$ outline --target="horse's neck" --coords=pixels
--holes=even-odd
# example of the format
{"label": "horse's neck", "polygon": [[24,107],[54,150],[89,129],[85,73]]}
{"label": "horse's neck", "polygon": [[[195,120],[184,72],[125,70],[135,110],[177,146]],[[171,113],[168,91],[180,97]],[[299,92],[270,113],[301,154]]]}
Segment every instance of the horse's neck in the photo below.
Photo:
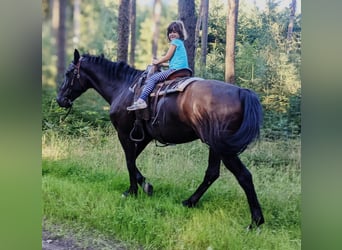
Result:
{"label": "horse's neck", "polygon": [[128,90],[130,83],[122,78],[123,79],[118,79],[110,77],[108,73],[104,72],[103,68],[99,67],[95,67],[91,69],[93,70],[88,69],[88,76],[90,80],[90,88],[92,88],[102,96],[109,104],[120,95],[121,96],[124,91]]}

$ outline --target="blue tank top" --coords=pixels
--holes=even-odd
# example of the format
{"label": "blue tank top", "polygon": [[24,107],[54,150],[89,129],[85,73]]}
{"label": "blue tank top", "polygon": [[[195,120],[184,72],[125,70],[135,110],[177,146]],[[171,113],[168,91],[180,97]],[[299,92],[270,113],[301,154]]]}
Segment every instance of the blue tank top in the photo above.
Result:
{"label": "blue tank top", "polygon": [[179,39],[173,39],[171,42],[171,44],[176,46],[176,49],[174,53],[169,62],[169,68],[171,69],[175,69],[175,70],[183,68],[189,68],[187,54],[183,41]]}

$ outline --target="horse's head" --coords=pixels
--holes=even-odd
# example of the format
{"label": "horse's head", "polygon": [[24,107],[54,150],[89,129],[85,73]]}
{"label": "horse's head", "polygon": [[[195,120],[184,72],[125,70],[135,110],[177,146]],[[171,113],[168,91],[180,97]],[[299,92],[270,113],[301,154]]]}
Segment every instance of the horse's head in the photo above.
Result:
{"label": "horse's head", "polygon": [[65,73],[63,84],[59,87],[57,98],[56,100],[60,107],[69,108],[72,106],[74,100],[82,94],[86,89],[86,88],[83,82],[81,82],[80,75],[80,67],[82,59],[80,56],[79,52],[75,48],[74,55],[74,59],[72,63],[71,63]]}

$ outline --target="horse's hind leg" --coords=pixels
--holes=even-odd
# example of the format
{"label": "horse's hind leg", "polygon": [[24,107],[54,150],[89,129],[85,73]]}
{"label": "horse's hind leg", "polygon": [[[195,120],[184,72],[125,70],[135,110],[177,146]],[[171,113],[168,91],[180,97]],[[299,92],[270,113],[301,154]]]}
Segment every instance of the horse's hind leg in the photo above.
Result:
{"label": "horse's hind leg", "polygon": [[251,213],[252,222],[249,228],[252,228],[254,223],[257,227],[264,223],[264,219],[260,205],[258,201],[254,186],[252,179],[252,175],[246,167],[241,161],[238,156],[228,157],[223,156],[222,159],[227,169],[229,169],[234,175],[243,189],[247,197],[247,198]]}
{"label": "horse's hind leg", "polygon": [[185,200],[182,202],[184,206],[192,207],[196,205],[196,204],[202,196],[215,180],[219,177],[220,171],[220,164],[221,160],[219,155],[215,153],[210,149],[209,152],[208,168],[207,168],[205,176],[203,181],[194,193],[189,199]]}

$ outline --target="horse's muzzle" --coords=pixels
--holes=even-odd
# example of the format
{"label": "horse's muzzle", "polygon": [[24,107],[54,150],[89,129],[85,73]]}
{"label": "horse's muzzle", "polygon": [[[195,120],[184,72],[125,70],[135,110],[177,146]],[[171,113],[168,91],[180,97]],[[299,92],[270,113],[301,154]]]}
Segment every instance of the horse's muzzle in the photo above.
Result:
{"label": "horse's muzzle", "polygon": [[71,107],[73,103],[67,98],[66,97],[62,97],[58,96],[56,99],[57,102],[59,106],[65,108],[69,108]]}

